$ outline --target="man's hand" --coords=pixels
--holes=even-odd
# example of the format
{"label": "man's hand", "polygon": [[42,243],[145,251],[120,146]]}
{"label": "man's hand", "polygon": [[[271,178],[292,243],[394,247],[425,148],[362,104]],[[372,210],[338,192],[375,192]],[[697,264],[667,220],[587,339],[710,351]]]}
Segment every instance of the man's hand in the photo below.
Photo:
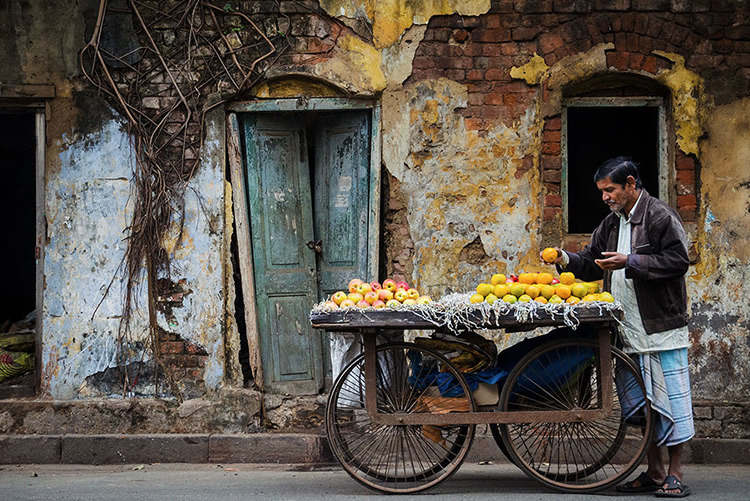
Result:
{"label": "man's hand", "polygon": [[604,270],[615,270],[624,268],[626,264],[627,258],[625,254],[614,252],[602,252],[602,255],[606,258],[602,259],[598,259],[594,260],[597,265]]}
{"label": "man's hand", "polygon": [[563,252],[560,248],[556,247],[552,247],[557,253],[557,257],[553,260],[555,261],[547,261],[545,260],[543,255],[544,251],[540,251],[539,258],[540,256],[540,260],[543,264],[552,265],[560,265],[562,264],[562,260]]}

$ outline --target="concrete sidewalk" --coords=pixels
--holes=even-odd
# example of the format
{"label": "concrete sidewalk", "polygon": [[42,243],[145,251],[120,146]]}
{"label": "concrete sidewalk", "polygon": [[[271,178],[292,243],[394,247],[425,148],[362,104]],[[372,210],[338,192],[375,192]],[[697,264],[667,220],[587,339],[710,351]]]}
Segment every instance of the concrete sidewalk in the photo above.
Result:
{"label": "concrete sidewalk", "polygon": [[[325,436],[309,434],[258,433],[254,434],[206,434],[82,435],[78,434],[52,435],[0,435],[0,464],[87,464],[92,465],[150,463],[218,463],[325,464],[335,462]],[[683,462],[697,464],[750,464],[750,440],[701,438],[693,440],[687,444],[683,453]],[[508,463],[490,435],[477,435],[466,460],[475,462],[488,461]]]}

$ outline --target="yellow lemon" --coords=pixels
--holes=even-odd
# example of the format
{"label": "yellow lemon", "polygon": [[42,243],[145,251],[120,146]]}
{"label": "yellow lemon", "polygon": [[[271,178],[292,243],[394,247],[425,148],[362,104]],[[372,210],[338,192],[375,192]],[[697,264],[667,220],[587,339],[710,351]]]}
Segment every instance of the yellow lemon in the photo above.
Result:
{"label": "yellow lemon", "polygon": [[475,294],[470,297],[469,301],[474,304],[483,302],[485,297],[480,294]]}
{"label": "yellow lemon", "polygon": [[536,285],[530,285],[526,287],[525,293],[533,299],[534,299],[539,296],[540,292],[540,286]]}
{"label": "yellow lemon", "polygon": [[545,248],[542,252],[542,258],[545,262],[550,263],[554,262],[557,258],[558,257],[558,253],[556,249],[547,247],[549,248]]}
{"label": "yellow lemon", "polygon": [[491,278],[491,285],[495,286],[496,285],[505,283],[507,279],[505,275],[503,274],[494,274]]}
{"label": "yellow lemon", "polygon": [[589,294],[589,290],[586,284],[582,283],[574,283],[570,288],[572,295],[579,298],[582,298],[588,294]]}
{"label": "yellow lemon", "polygon": [[515,303],[517,300],[516,296],[515,296],[512,294],[506,294],[502,299],[504,302],[509,303]]}
{"label": "yellow lemon", "polygon": [[476,292],[484,297],[485,297],[489,294],[492,293],[493,289],[492,285],[484,283],[480,283],[476,288]]}
{"label": "yellow lemon", "polygon": [[562,284],[558,284],[555,288],[555,294],[564,300],[571,296],[571,290],[569,286],[561,283]]}
{"label": "yellow lemon", "polygon": [[510,287],[509,285],[505,283],[494,285],[493,294],[499,298],[501,298],[510,292]]}

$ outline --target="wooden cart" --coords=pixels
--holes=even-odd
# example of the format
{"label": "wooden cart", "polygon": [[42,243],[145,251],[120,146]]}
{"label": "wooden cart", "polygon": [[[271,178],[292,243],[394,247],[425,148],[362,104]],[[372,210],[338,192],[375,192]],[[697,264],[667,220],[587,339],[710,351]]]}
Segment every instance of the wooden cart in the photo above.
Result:
{"label": "wooden cart", "polygon": [[[453,474],[465,459],[472,442],[477,424],[489,424],[497,444],[510,460],[531,477],[556,490],[567,492],[595,492],[611,487],[629,475],[643,459],[654,427],[640,371],[629,356],[611,345],[610,328],[621,314],[620,310],[603,310],[595,304],[576,306],[574,314],[580,326],[593,328],[594,336],[580,336],[584,328],[562,335],[556,330],[545,336],[546,340],[521,357],[506,376],[496,405],[477,406],[467,376],[448,360],[451,355],[417,343],[376,343],[380,330],[437,329],[436,324],[414,311],[350,310],[310,313],[313,328],[361,333],[365,350],[339,374],[331,389],[326,412],[326,427],[332,452],[347,472],[365,486],[387,493],[410,493],[433,487]],[[516,331],[540,327],[564,327],[563,317],[542,309],[530,320],[519,322],[513,314],[480,315],[480,311],[467,317],[467,327]]]}

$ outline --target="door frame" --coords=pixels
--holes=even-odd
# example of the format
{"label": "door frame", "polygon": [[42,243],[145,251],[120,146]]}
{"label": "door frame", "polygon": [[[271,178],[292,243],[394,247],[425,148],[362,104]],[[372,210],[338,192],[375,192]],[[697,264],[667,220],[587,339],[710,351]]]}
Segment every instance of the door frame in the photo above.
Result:
{"label": "door frame", "polygon": [[46,160],[46,119],[50,114],[48,110],[50,100],[56,97],[55,86],[46,84],[21,84],[17,85],[9,84],[0,84],[0,109],[6,113],[16,113],[33,114],[35,118],[34,126],[36,143],[35,148],[35,194],[36,198],[35,231],[36,236],[35,247],[35,286],[36,290],[35,305],[36,310],[35,331],[35,354],[34,395],[40,395],[42,391],[42,374],[44,303],[44,265],[47,223],[45,214]]}
{"label": "door frame", "polygon": [[248,225],[250,215],[246,200],[245,180],[242,159],[241,138],[237,113],[259,113],[370,110],[371,114],[370,141],[370,166],[368,216],[368,248],[372,249],[371,258],[368,263],[368,273],[373,277],[377,277],[380,260],[380,236],[381,130],[381,107],[378,100],[365,98],[314,98],[300,97],[226,103],[225,107],[227,130],[227,148],[232,187],[233,215],[236,226],[240,270],[250,363],[255,383],[259,388],[266,389],[261,359],[260,338],[257,313],[252,250]]}

